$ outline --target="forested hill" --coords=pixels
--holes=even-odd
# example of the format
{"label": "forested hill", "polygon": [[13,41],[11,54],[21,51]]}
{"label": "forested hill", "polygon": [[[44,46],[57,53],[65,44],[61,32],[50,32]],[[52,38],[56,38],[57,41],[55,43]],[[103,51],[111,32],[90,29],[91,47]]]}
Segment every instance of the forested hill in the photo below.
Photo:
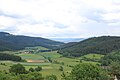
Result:
{"label": "forested hill", "polygon": [[0,51],[9,50],[17,50],[24,49],[26,47],[40,46],[45,47],[51,49],[53,49],[59,46],[64,44],[64,43],[51,40],[43,38],[38,37],[34,37],[24,36],[14,35],[4,32],[0,32]]}
{"label": "forested hill", "polygon": [[66,44],[67,47],[62,48],[58,51],[59,53],[64,55],[65,56],[80,56],[91,53],[104,54],[111,53],[109,52],[115,51],[120,49],[120,37],[112,36],[103,36],[101,37],[96,37],[90,38],[74,44],[71,45],[73,46],[67,46]]}

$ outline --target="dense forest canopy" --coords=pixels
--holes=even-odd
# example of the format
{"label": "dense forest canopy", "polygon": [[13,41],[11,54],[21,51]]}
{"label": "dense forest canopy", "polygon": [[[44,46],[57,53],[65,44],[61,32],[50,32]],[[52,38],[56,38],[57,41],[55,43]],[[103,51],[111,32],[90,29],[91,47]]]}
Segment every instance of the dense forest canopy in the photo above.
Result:
{"label": "dense forest canopy", "polygon": [[64,45],[66,46],[68,47],[61,48],[58,52],[59,52],[59,53],[64,55],[65,56],[80,56],[91,53],[104,54],[111,53],[109,52],[115,51],[120,49],[120,37],[112,36],[104,36],[100,37],[95,37],[87,39],[77,43],[72,44],[74,43],[71,44],[73,45],[68,44],[71,46]]}
{"label": "dense forest canopy", "polygon": [[24,47],[28,47],[41,46],[47,48],[52,49],[56,48],[61,45],[64,44],[64,43],[51,40],[43,38],[37,37],[22,36],[14,35],[4,32],[0,32],[0,51],[9,50],[18,50],[26,48]]}
{"label": "dense forest canopy", "polygon": [[22,58],[19,56],[15,56],[17,55],[12,54],[0,53],[0,60],[7,60],[18,61],[22,61]]}
{"label": "dense forest canopy", "polygon": [[79,63],[81,64],[76,64],[78,65],[74,66],[69,76],[65,77],[64,76],[65,80],[109,80],[108,74],[102,69],[101,70],[101,66],[100,68],[99,66],[87,63]]}
{"label": "dense forest canopy", "polygon": [[101,59],[102,66],[107,66],[111,64],[113,62],[120,62],[120,51],[116,51],[118,52],[113,52],[107,55],[106,55],[102,58]]}

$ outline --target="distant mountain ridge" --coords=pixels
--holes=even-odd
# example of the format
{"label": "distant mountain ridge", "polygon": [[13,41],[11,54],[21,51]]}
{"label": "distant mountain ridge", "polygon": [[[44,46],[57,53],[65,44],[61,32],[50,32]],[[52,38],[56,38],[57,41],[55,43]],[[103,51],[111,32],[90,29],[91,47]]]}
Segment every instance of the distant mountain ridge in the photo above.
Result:
{"label": "distant mountain ridge", "polygon": [[47,39],[39,37],[33,37],[25,36],[17,35],[13,35],[9,33],[4,32],[0,32],[0,51],[9,50],[18,50],[26,48],[24,47],[29,47],[40,46],[51,49],[53,49],[59,46],[65,44],[62,42],[60,42]]}
{"label": "distant mountain ridge", "polygon": [[78,42],[84,40],[84,38],[50,38],[51,40],[58,41],[66,43],[73,42]]}
{"label": "distant mountain ridge", "polygon": [[67,44],[66,44],[62,47],[64,48],[61,48],[58,52],[63,55],[66,56],[78,56],[76,57],[81,56],[87,54],[94,53],[101,54],[105,54],[109,53],[113,51],[120,50],[120,37],[114,36],[104,36],[100,37],[95,37],[84,40],[80,42],[69,44],[71,43]]}

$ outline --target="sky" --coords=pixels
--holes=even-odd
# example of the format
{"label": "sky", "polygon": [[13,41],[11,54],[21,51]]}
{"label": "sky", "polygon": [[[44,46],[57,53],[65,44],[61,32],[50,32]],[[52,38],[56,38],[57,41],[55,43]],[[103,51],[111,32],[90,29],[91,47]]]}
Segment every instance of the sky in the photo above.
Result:
{"label": "sky", "polygon": [[0,32],[8,32],[12,34],[19,35],[24,35],[37,37],[54,38],[85,38],[99,36],[120,36],[120,0],[0,0]]}

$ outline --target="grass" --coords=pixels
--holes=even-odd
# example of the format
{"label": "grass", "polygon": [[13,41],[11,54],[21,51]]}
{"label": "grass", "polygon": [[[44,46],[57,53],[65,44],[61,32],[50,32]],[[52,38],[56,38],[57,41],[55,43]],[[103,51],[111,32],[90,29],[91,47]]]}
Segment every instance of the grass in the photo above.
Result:
{"label": "grass", "polygon": [[[3,66],[5,65],[0,65],[0,70],[4,70],[8,71],[11,65],[12,66],[14,64],[20,63],[20,64],[24,65],[27,70],[32,67],[33,68],[37,68],[35,67],[40,66],[42,67],[42,71],[40,71],[44,77],[48,75],[52,75],[52,74],[57,76],[58,78],[58,80],[59,80],[63,77],[61,77],[62,71],[59,71],[59,67],[62,66],[63,66],[64,71],[67,75],[70,71],[71,73],[72,68],[68,66],[75,66],[75,65],[80,63],[80,59],[84,58],[84,57],[92,59],[94,58],[95,59],[101,59],[99,58],[103,57],[103,55],[95,54],[91,54],[85,55],[79,58],[72,58],[62,57],[62,55],[58,54],[57,51],[53,51],[51,52],[41,52],[34,54],[15,54],[19,56],[20,56],[24,59],[37,60],[46,60],[46,61],[48,60],[44,58],[46,57],[50,57],[52,60],[53,61],[57,61],[58,63],[42,62],[43,63],[37,62],[21,62],[5,61],[0,61],[0,63],[4,63],[7,65]],[[98,62],[86,61],[82,60],[83,63],[86,63],[99,64]],[[10,53],[14,53],[14,54],[20,51],[15,51],[17,52],[12,52]],[[44,49],[46,48],[39,47],[39,49]],[[64,65],[59,63],[62,63],[63,61]]]}
{"label": "grass", "polygon": [[104,58],[104,55],[98,54],[89,54],[85,55],[79,58],[84,58],[85,57],[91,59],[98,59],[98,60],[102,58],[103,56]]}
{"label": "grass", "polygon": [[[48,75],[56,75],[58,79],[59,80],[61,80],[62,76],[61,76],[63,72],[63,71],[60,71],[59,68],[61,65],[59,64],[52,64],[48,67],[50,68],[45,69],[47,68],[44,69],[43,67],[43,70],[39,73],[43,73],[42,74],[44,77]],[[65,73],[72,71],[70,70],[72,69],[68,67],[63,65],[63,68]]]}
{"label": "grass", "polygon": [[[14,62],[12,61],[0,61],[0,71],[3,71],[4,70],[8,72],[10,67],[11,66],[12,66]],[[1,63],[5,63],[5,65],[1,65]]]}
{"label": "grass", "polygon": [[7,66],[0,65],[0,70],[7,70],[8,71],[11,65],[19,63],[25,66],[26,69],[29,70],[29,68],[32,68],[30,67],[35,68],[38,66],[41,66],[43,70],[39,72],[44,76],[44,77],[48,75],[52,75],[52,74],[57,76],[58,78],[58,80],[62,79],[61,78],[62,71],[59,71],[59,67],[62,66],[63,66],[64,70],[65,73],[70,72],[72,68],[66,65],[75,65],[79,63],[75,61],[78,61],[78,59],[74,59],[70,58],[61,57],[61,55],[56,52],[58,51],[54,51],[52,52],[41,52],[37,54],[16,54],[20,56],[24,59],[32,59],[33,60],[44,59],[44,57],[42,56],[49,57],[54,61],[55,60],[57,60],[59,62],[63,62],[66,64],[64,65],[58,64],[47,62],[41,63],[37,63],[33,62],[35,63],[32,63],[28,62],[30,63],[26,62],[20,62],[6,61],[2,61],[3,64],[4,62]]}
{"label": "grass", "polygon": [[0,71],[4,71],[4,70],[8,71],[10,67],[11,66],[8,66],[0,65]]}
{"label": "grass", "polygon": [[39,52],[38,55],[45,56],[46,57],[50,57],[52,59],[61,57],[63,55],[58,54],[57,51],[53,51],[51,52]]}
{"label": "grass", "polygon": [[20,62],[20,64],[23,64],[25,66],[47,66],[51,64],[52,63],[32,63],[24,62]]}
{"label": "grass", "polygon": [[75,58],[77,59],[73,58],[75,59],[71,58],[62,57],[60,58],[53,59],[59,62],[64,62],[65,65],[73,65],[73,66],[79,63],[79,59]]}
{"label": "grass", "polygon": [[60,71],[57,69],[44,69],[39,73],[43,73],[41,74],[45,77],[49,75],[56,75],[58,79],[59,80],[61,80],[62,76],[61,77],[62,71]]}
{"label": "grass", "polygon": [[41,60],[45,59],[43,56],[34,54],[19,54],[17,55],[23,58],[21,59],[25,59],[36,60]]}
{"label": "grass", "polygon": [[49,50],[46,48],[41,46],[37,46],[35,47],[27,47],[24,49],[29,50]]}
{"label": "grass", "polygon": [[0,51],[0,53],[2,53],[13,54],[18,53],[18,51]]}

